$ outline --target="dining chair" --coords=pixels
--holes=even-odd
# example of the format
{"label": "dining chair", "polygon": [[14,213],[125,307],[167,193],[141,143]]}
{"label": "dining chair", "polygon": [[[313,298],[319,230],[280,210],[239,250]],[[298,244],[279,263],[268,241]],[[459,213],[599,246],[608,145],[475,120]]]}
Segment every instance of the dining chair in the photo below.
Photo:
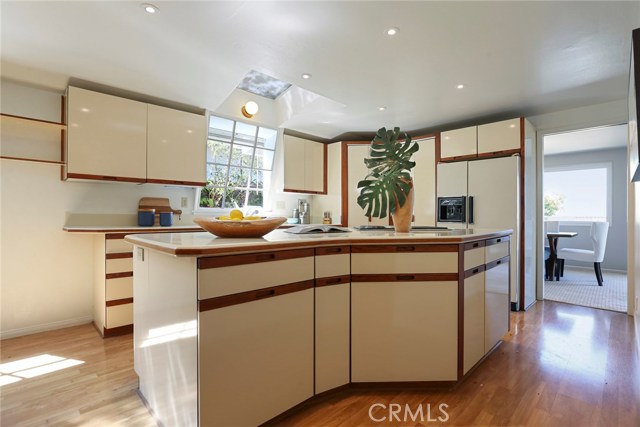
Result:
{"label": "dining chair", "polygon": [[562,257],[564,259],[587,262],[592,262],[594,265],[594,270],[599,287],[603,285],[603,279],[601,269],[601,263],[605,255],[606,243],[609,226],[609,222],[593,222],[591,225],[590,234],[593,250],[589,250],[574,248],[563,248],[558,251],[558,257]]}
{"label": "dining chair", "polygon": [[[544,249],[545,271],[545,280],[551,279],[548,274],[550,267],[550,252],[549,241],[547,237],[547,232],[559,232],[559,221],[544,221],[543,225],[544,235]],[[559,280],[559,277],[563,275],[564,260],[560,259],[556,259],[556,280]]]}

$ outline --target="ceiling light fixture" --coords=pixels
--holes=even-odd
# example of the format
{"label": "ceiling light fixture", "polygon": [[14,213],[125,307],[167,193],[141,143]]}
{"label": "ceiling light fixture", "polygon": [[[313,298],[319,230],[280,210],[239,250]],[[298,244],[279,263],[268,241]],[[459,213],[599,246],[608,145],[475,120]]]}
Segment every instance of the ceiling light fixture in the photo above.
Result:
{"label": "ceiling light fixture", "polygon": [[159,12],[159,8],[156,6],[152,4],[148,3],[144,3],[140,6],[148,13],[153,14]]}
{"label": "ceiling light fixture", "polygon": [[381,111],[385,111],[387,107],[383,106],[377,108],[379,109],[377,110]]}
{"label": "ceiling light fixture", "polygon": [[256,102],[252,101],[248,101],[241,109],[242,114],[247,118],[251,118],[258,112],[259,108],[258,104]]}
{"label": "ceiling light fixture", "polygon": [[455,87],[458,89],[462,89],[466,86],[463,84],[459,84]]}
{"label": "ceiling light fixture", "polygon": [[304,73],[300,76],[304,79],[308,79],[311,78],[311,74],[308,73]]}
{"label": "ceiling light fixture", "polygon": [[399,33],[399,28],[395,27],[393,27],[386,29],[385,32],[388,36],[393,36]]}

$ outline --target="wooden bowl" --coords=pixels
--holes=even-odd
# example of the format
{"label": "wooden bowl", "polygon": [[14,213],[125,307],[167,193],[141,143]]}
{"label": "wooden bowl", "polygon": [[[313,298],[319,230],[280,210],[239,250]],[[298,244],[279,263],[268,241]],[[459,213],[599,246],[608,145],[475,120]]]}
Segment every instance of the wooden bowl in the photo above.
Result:
{"label": "wooden bowl", "polygon": [[219,237],[242,238],[252,238],[261,237],[272,231],[288,220],[284,217],[276,217],[257,220],[220,220],[214,217],[195,217],[194,222],[207,231]]}

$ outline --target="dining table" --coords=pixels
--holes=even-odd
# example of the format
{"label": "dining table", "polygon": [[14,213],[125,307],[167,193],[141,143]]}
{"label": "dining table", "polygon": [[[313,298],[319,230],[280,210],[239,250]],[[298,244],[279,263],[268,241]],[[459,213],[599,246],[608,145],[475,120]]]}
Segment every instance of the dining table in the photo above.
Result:
{"label": "dining table", "polygon": [[549,268],[547,274],[549,280],[554,281],[554,276],[558,282],[560,277],[557,262],[557,254],[558,238],[571,238],[575,237],[579,233],[575,232],[564,232],[556,231],[554,232],[547,232],[547,236],[549,243]]}

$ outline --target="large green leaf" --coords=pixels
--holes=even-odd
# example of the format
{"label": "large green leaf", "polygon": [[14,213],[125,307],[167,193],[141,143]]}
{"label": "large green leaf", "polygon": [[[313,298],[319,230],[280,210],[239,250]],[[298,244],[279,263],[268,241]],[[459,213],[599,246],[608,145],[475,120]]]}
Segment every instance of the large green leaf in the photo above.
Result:
{"label": "large green leaf", "polygon": [[408,193],[412,186],[410,172],[416,163],[410,160],[412,155],[419,149],[419,145],[411,140],[410,136],[404,133],[404,140],[399,140],[401,133],[397,126],[391,131],[383,127],[378,130],[370,145],[369,157],[363,160],[370,173],[356,186],[361,189],[357,202],[365,211],[365,215],[371,217],[385,218],[388,214],[395,212],[397,206],[403,206]]}

